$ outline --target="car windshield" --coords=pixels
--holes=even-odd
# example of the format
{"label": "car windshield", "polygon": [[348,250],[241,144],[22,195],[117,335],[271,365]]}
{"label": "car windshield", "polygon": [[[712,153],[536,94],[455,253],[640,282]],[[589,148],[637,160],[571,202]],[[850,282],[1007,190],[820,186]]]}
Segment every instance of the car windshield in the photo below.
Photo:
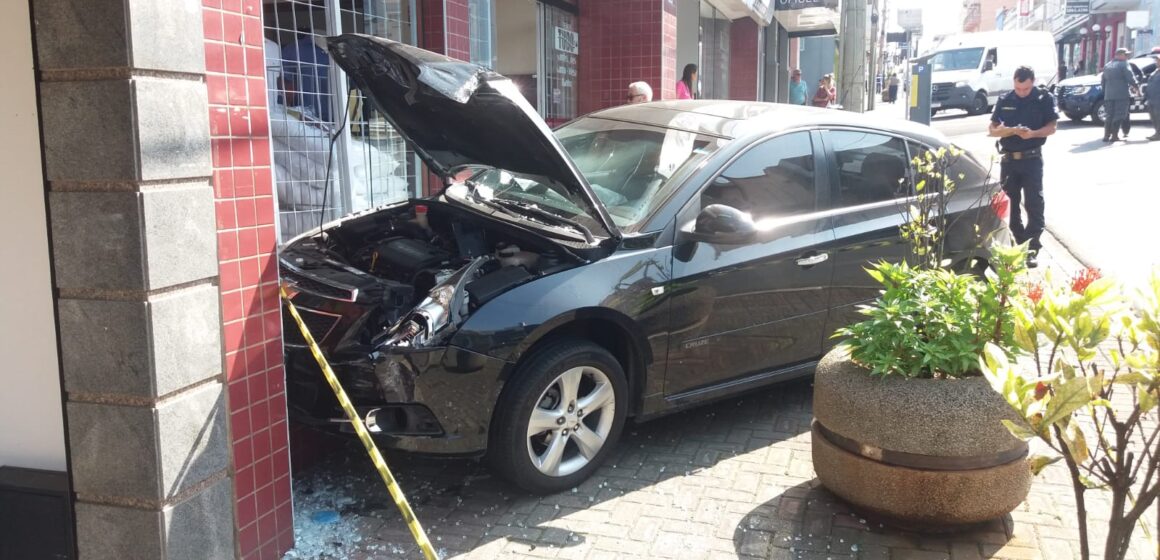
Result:
{"label": "car windshield", "polygon": [[[558,129],[555,133],[619,229],[624,232],[636,232],[675,186],[673,179],[683,170],[694,166],[725,141],[685,131],[590,117],[585,117]],[[548,223],[553,221],[550,216],[533,215],[538,210],[572,221],[594,231],[599,226],[597,220],[588,214],[581,194],[569,192],[541,178],[531,177],[491,168],[474,168],[470,186],[481,196],[456,196],[469,203],[485,204],[493,202],[503,204],[511,211],[533,221]],[[558,228],[576,230],[575,226],[559,222],[550,224]],[[468,192],[456,188],[448,194]]]}
{"label": "car windshield", "polygon": [[984,52],[983,47],[976,48],[958,49],[939,52],[932,55],[929,60],[932,71],[944,71],[973,70],[978,68]]}

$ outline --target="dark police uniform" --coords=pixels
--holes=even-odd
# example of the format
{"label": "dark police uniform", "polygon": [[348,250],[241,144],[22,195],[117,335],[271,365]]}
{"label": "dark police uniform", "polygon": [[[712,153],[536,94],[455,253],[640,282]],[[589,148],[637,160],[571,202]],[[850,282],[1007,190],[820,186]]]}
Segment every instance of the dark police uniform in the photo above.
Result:
{"label": "dark police uniform", "polygon": [[[1046,138],[1025,139],[1012,135],[998,140],[999,151],[1003,154],[1001,164],[1001,186],[1011,200],[1010,227],[1017,243],[1029,242],[1030,249],[1037,251],[1041,248],[1040,237],[1044,229],[1043,162],[1041,150]],[[1034,131],[1058,120],[1054,97],[1049,93],[1039,88],[1034,88],[1027,97],[1021,98],[1013,91],[1000,98],[995,107],[991,122],[1013,127],[1022,125]],[[1020,209],[1021,202],[1025,205],[1028,216],[1026,227],[1023,222]]]}

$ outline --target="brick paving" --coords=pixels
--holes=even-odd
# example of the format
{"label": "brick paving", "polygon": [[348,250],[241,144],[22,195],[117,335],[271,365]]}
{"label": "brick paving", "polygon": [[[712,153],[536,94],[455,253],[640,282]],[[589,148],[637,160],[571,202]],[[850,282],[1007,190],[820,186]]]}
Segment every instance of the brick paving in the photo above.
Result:
{"label": "brick paving", "polygon": [[[434,459],[392,454],[387,458],[442,558],[486,559],[515,557],[576,559],[635,558],[710,559],[724,558],[949,560],[1078,558],[1079,546],[1070,481],[1061,462],[1048,468],[1034,483],[1029,497],[1009,518],[953,535],[927,535],[899,531],[858,515],[822,487],[814,476],[810,455],[811,383],[804,379],[645,424],[628,426],[614,455],[591,479],[569,492],[543,497],[524,495],[493,476],[483,465],[468,459]],[[291,558],[420,558],[407,530],[357,442],[347,441],[337,453],[295,477],[296,525],[300,545]],[[1068,274],[1079,266],[1053,239],[1046,244],[1044,263]],[[1139,560],[1156,558],[1155,547],[1137,527],[1130,557]],[[332,508],[341,513],[340,523],[326,527],[311,520],[314,511]],[[1088,506],[1097,520],[1109,501],[1097,492],[1088,492]],[[1103,551],[1098,521],[1094,521],[1092,549]],[[1146,516],[1151,535],[1157,535],[1155,511]]]}

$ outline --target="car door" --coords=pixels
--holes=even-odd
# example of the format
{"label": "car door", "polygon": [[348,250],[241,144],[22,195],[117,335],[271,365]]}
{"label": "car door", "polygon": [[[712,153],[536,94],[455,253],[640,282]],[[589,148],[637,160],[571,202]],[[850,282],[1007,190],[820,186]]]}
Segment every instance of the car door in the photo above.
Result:
{"label": "car door", "polygon": [[[722,170],[690,200],[677,217],[678,231],[674,248],[673,283],[670,287],[672,322],[665,390],[666,398],[679,399],[721,384],[816,359],[821,351],[832,266],[829,255],[817,249],[833,240],[829,219],[817,212],[828,192],[817,152],[817,134],[801,130],[756,142],[722,166]],[[750,213],[763,231],[754,242],[737,245],[690,241],[686,234],[702,209],[712,204],[724,204]]]}
{"label": "car door", "polygon": [[984,68],[986,68],[987,60],[991,62],[992,69],[983,73],[990,103],[994,103],[1001,96],[1013,88],[1008,65],[1005,59],[1009,53],[1008,49],[988,48],[984,58]]}
{"label": "car door", "polygon": [[[879,295],[880,285],[867,274],[866,269],[870,263],[882,260],[900,262],[909,256],[909,249],[900,236],[899,227],[906,222],[908,199],[912,191],[912,172],[907,144],[903,139],[882,133],[855,129],[836,129],[822,132],[826,155],[833,164],[829,209],[833,211],[835,247],[832,252],[833,272],[829,318],[825,328],[827,334],[862,319],[857,307],[873,300]],[[826,348],[831,347],[837,342],[827,337]]]}

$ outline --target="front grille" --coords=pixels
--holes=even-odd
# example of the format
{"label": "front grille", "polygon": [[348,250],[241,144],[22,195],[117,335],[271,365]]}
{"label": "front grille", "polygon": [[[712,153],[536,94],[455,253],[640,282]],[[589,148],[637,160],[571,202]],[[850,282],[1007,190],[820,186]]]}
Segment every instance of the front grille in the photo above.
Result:
{"label": "front grille", "polygon": [[950,83],[938,83],[932,85],[932,100],[936,101],[940,101],[949,99],[954,88],[954,84]]}
{"label": "front grille", "polygon": [[1072,87],[1058,87],[1057,90],[1057,96],[1061,98],[1066,96],[1070,94]]}
{"label": "front grille", "polygon": [[[314,310],[297,307],[299,314],[314,338],[320,344],[329,336],[341,318],[341,316]],[[306,344],[298,325],[288,310],[283,310],[283,333],[284,343],[301,346]]]}
{"label": "front grille", "polygon": [[359,289],[333,281],[321,279],[283,262],[280,267],[282,279],[299,290],[323,297],[350,302],[356,301]]}

